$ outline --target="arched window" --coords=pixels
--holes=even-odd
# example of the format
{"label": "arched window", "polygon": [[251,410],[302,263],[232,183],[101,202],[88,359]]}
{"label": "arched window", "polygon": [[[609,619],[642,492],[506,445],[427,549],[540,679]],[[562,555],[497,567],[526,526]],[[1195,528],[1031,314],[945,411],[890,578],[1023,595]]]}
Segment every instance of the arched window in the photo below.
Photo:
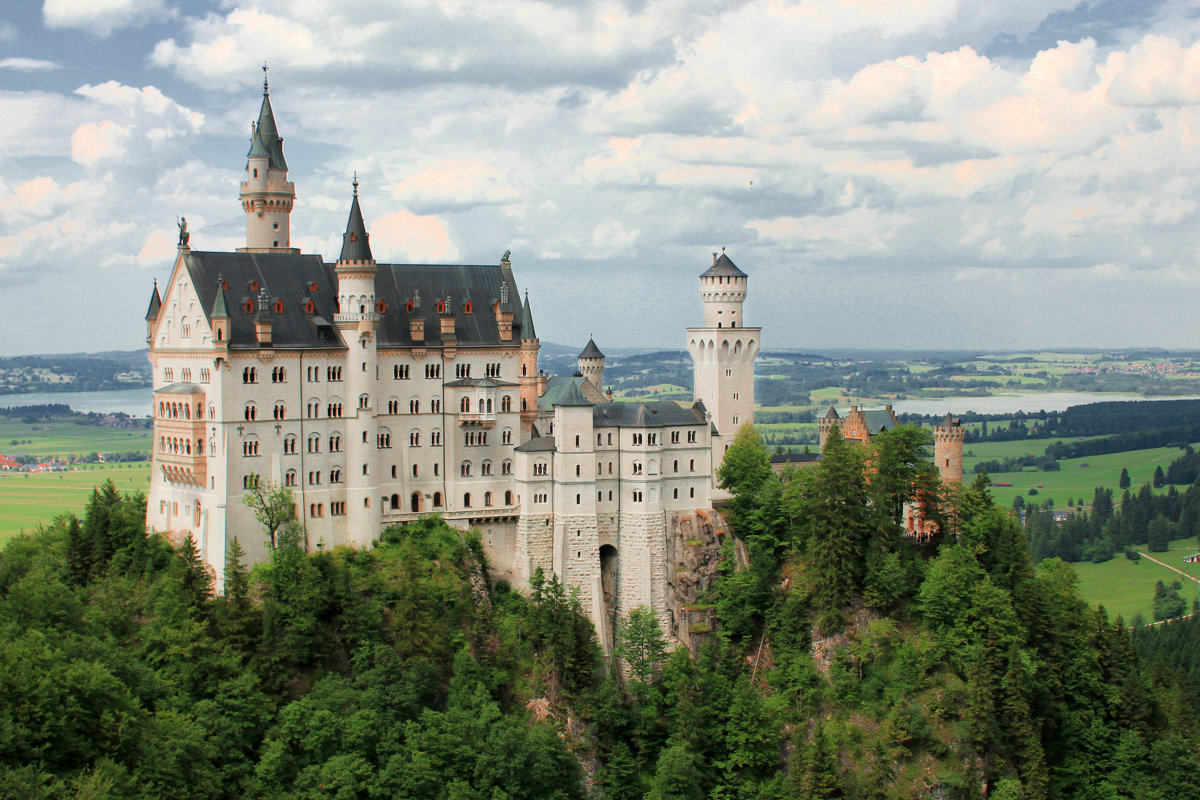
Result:
{"label": "arched window", "polygon": [[501,412],[511,412],[512,408],[511,396],[506,395],[501,398]]}
{"label": "arched window", "polygon": [[469,461],[463,461],[460,466],[460,475],[468,478],[471,474],[471,465]]}
{"label": "arched window", "polygon": [[470,413],[470,399],[467,397],[462,397],[460,403],[460,413]]}
{"label": "arched window", "polygon": [[492,462],[489,460],[484,460],[481,464],[481,475],[492,475]]}
{"label": "arched window", "polygon": [[247,403],[244,410],[244,416],[246,421],[252,421],[257,419],[257,409],[254,403]]}
{"label": "arched window", "polygon": [[488,491],[484,493],[484,506],[489,508],[492,504],[492,492]]}
{"label": "arched window", "polygon": [[471,508],[471,497],[470,493],[465,493],[463,499],[463,508]]}
{"label": "arched window", "polygon": [[512,505],[512,494],[511,490],[506,490],[504,496],[504,505]]}
{"label": "arched window", "polygon": [[434,492],[433,497],[433,507],[437,508],[442,506],[442,496],[440,492]]}

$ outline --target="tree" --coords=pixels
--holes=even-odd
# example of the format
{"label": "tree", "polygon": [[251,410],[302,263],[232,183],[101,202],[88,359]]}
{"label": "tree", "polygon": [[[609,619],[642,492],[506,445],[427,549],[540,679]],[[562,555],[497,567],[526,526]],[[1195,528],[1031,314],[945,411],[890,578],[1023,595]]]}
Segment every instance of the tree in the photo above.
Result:
{"label": "tree", "polygon": [[1153,477],[1153,486],[1156,488],[1162,488],[1165,484],[1165,475],[1161,465],[1157,465]]}
{"label": "tree", "polygon": [[1120,474],[1119,481],[1119,489],[1129,489],[1131,486],[1131,480],[1127,468],[1123,468]]}
{"label": "tree", "polygon": [[646,606],[637,606],[630,611],[624,625],[618,631],[617,655],[627,661],[635,678],[647,684],[653,680],[660,664],[666,654],[666,643],[657,619],[652,611]]}
{"label": "tree", "polygon": [[243,496],[243,503],[251,509],[255,517],[266,530],[271,549],[275,550],[281,545],[279,533],[296,515],[294,498],[290,489],[284,486],[265,481],[257,481]]}
{"label": "tree", "polygon": [[725,452],[721,465],[717,471],[718,485],[729,490],[739,497],[752,497],[771,474],[770,459],[761,437],[751,423],[744,423],[738,431],[731,445]]}

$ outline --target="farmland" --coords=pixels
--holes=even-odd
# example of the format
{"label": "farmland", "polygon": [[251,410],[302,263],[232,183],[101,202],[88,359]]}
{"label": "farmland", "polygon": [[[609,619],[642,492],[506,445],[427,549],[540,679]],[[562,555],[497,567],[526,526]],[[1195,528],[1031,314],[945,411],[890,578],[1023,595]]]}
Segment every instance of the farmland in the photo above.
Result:
{"label": "farmland", "polygon": [[[1174,579],[1182,582],[1180,593],[1189,603],[1197,598],[1197,584],[1146,558],[1133,561],[1119,555],[1112,560],[1099,564],[1084,562],[1072,564],[1079,578],[1079,587],[1082,594],[1092,606],[1103,604],[1113,620],[1120,614],[1128,624],[1138,613],[1147,621],[1153,620],[1152,609],[1155,583],[1160,580],[1169,585]],[[1181,558],[1197,552],[1197,542],[1190,538],[1173,541],[1168,553],[1148,553],[1153,557],[1200,579],[1200,564],[1183,564]],[[1145,548],[1141,546],[1140,551],[1146,553]]]}
{"label": "farmland", "polygon": [[59,514],[71,512],[81,515],[94,487],[110,478],[121,492],[147,491],[149,487],[150,466],[148,461],[123,464],[80,465],[79,471],[52,473],[13,473],[0,472],[0,544],[21,531],[49,521]]}

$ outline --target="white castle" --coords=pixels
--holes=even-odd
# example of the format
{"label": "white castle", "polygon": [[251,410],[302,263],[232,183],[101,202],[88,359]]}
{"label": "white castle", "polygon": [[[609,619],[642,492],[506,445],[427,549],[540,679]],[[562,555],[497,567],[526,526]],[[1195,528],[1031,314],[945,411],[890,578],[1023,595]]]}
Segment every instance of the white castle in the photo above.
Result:
{"label": "white castle", "polygon": [[290,246],[290,218],[295,196],[265,82],[262,108],[253,133],[240,195],[246,219],[246,246],[230,253],[193,250],[183,222],[178,254],[161,296],[156,283],[146,320],[154,390],[155,445],[146,525],[157,531],[192,535],[219,582],[235,536],[251,561],[266,559],[270,545],[242,495],[263,481],[290,487],[308,548],[367,545],[389,526],[435,512],[457,527],[479,530],[495,575],[523,587],[538,567],[576,588],[607,647],[614,622],[641,604],[655,609],[668,632],[666,538],[673,519],[711,507],[715,469],[741,423],[753,422],[755,362],[762,330],[742,325],[748,277],[722,252],[700,279],[706,326],[687,329],[687,345],[694,362],[694,402],[616,403],[602,393],[605,355],[589,340],[574,376],[550,377],[538,370],[539,342],[528,297],[522,301],[507,252],[498,265],[378,264],[373,257],[355,183],[342,249],[335,265]]}

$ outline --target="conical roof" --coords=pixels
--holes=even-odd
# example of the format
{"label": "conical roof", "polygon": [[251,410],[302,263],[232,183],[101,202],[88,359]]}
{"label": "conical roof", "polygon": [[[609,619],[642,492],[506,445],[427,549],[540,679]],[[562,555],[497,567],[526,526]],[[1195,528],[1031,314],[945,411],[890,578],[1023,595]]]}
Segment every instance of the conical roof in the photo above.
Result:
{"label": "conical roof", "polygon": [[210,319],[221,318],[229,318],[224,296],[224,282],[222,278],[218,278],[217,287],[210,315]]}
{"label": "conical roof", "polygon": [[578,355],[577,359],[604,359],[605,357],[595,344],[594,339],[590,337],[588,343],[582,352]]}
{"label": "conical roof", "polygon": [[355,178],[354,185],[354,194],[347,226],[343,238],[343,245],[338,262],[371,261],[372,257],[364,222],[359,203],[357,189],[358,184]]}
{"label": "conical roof", "polygon": [[713,266],[709,268],[706,272],[701,274],[700,277],[714,277],[718,276],[735,277],[747,277],[746,273],[742,271],[722,252],[719,256],[714,259]]}
{"label": "conical roof", "polygon": [[523,305],[522,314],[520,325],[521,339],[536,339],[537,337],[532,316],[531,308],[527,291]]}
{"label": "conical roof", "polygon": [[265,157],[270,158],[270,152],[263,140],[260,132],[256,127],[251,138],[251,145],[246,158],[261,157]]}
{"label": "conical roof", "polygon": [[146,316],[146,321],[151,321],[157,318],[159,312],[162,304],[156,281],[155,279],[152,295]]}
{"label": "conical roof", "polygon": [[838,419],[840,418],[834,407],[831,406],[826,413],[823,418],[828,420],[833,419]]}
{"label": "conical roof", "polygon": [[288,168],[282,152],[282,139],[279,135],[270,101],[268,88],[265,80],[262,105],[255,132],[261,137],[270,157],[269,167],[286,171]]}

